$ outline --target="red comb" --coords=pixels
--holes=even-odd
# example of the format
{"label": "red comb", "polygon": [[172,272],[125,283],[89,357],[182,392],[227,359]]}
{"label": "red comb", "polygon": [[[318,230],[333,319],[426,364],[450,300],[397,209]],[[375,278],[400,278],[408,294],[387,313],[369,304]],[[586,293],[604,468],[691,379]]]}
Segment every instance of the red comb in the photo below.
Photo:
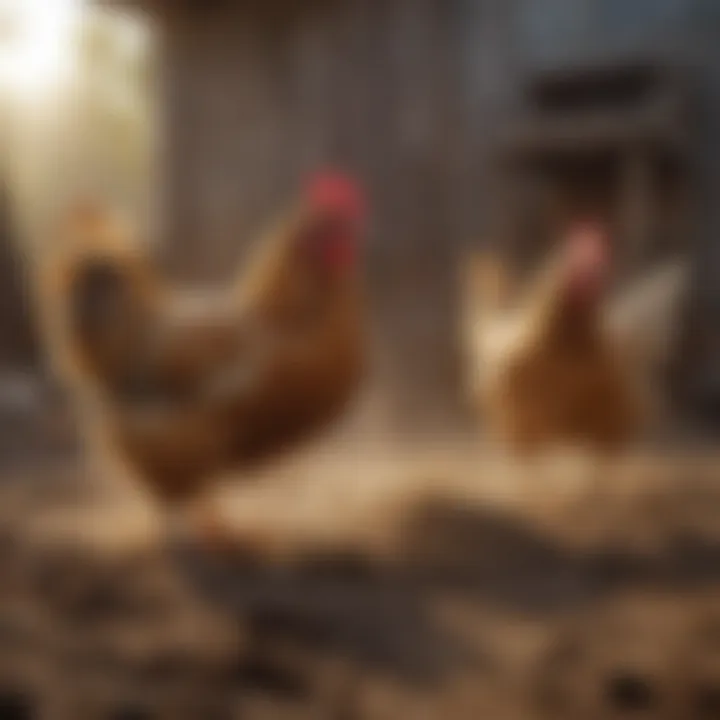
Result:
{"label": "red comb", "polygon": [[586,257],[595,256],[597,260],[608,257],[610,246],[607,230],[602,222],[591,218],[581,220],[570,225],[566,234],[566,240],[573,253]]}
{"label": "red comb", "polygon": [[337,211],[354,220],[361,220],[365,214],[365,203],[362,191],[357,183],[350,177],[338,172],[327,171],[314,175],[307,183],[306,196],[312,205]]}
{"label": "red comb", "polygon": [[609,241],[607,232],[602,222],[592,218],[582,220],[569,226],[566,236],[566,259],[569,272],[571,286],[584,294],[588,291],[593,296],[604,284],[610,264]]}

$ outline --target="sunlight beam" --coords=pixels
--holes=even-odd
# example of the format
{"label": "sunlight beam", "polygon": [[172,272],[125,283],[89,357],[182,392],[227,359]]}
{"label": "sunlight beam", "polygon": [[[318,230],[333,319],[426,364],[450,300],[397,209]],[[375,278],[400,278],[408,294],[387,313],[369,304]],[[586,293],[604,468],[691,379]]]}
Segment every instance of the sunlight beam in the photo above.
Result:
{"label": "sunlight beam", "polygon": [[81,0],[0,0],[0,89],[22,97],[36,97],[55,89],[66,80],[72,69],[75,48],[74,35],[81,8]]}

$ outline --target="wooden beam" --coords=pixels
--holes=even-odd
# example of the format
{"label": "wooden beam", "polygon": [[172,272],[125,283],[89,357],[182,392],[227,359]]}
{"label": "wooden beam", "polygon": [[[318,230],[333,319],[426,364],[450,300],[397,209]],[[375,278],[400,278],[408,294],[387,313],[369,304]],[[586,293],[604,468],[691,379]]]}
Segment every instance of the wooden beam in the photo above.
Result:
{"label": "wooden beam", "polygon": [[631,152],[622,160],[620,184],[621,188],[620,209],[625,246],[622,250],[625,268],[629,269],[637,266],[647,250],[652,233],[652,222],[656,210],[653,206],[653,192],[654,182],[652,157],[640,148]]}
{"label": "wooden beam", "polygon": [[544,153],[613,150],[636,146],[649,146],[675,154],[683,154],[688,140],[684,126],[680,104],[666,101],[646,108],[628,111],[611,110],[579,111],[563,113],[536,113],[518,120],[500,135],[499,151],[502,156],[520,158]]}

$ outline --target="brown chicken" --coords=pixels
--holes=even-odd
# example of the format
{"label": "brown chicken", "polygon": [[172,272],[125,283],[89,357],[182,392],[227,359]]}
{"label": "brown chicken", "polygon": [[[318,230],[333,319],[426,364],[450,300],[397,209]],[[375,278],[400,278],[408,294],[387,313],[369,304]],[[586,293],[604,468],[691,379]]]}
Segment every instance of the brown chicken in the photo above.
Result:
{"label": "brown chicken", "polygon": [[219,473],[263,460],[317,432],[339,416],[353,396],[362,377],[364,340],[358,245],[363,229],[362,199],[354,184],[342,177],[325,175],[312,182],[288,217],[262,241],[229,288],[203,293],[167,285],[117,221],[99,207],[77,208],[65,221],[60,253],[49,263],[43,285],[50,291],[46,304],[51,343],[65,375],[75,383],[96,433],[101,422],[105,442],[121,455],[155,496],[165,501],[182,501],[196,498]]}
{"label": "brown chicken", "polygon": [[[646,419],[646,395],[640,385],[639,361],[643,353],[632,349],[645,348],[644,361],[662,356],[662,341],[669,350],[670,326],[685,270],[674,264],[614,302],[606,294],[610,265],[610,246],[600,224],[586,223],[570,227],[565,243],[524,293],[512,298],[512,283],[502,263],[493,258],[474,258],[467,280],[465,333],[471,400],[481,411],[490,430],[517,453],[526,454],[550,447],[575,446],[605,453],[620,450],[642,430]],[[664,332],[647,337],[661,325]]]}

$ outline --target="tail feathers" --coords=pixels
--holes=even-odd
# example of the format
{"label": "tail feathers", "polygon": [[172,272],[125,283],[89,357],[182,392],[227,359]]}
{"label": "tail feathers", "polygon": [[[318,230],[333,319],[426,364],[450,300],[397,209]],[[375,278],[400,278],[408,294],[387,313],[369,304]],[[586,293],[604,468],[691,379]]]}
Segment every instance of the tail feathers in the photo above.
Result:
{"label": "tail feathers", "polygon": [[78,261],[88,257],[109,256],[121,262],[143,262],[145,251],[140,245],[137,238],[121,216],[100,201],[89,199],[83,199],[72,205],[60,219],[52,246],[48,247],[49,253],[48,261],[56,270],[75,265]]}
{"label": "tail feathers", "polygon": [[142,249],[120,219],[103,203],[90,199],[82,199],[69,208],[59,220],[52,240],[38,265],[39,318],[53,371],[60,377],[73,382],[80,382],[91,359],[117,354],[116,347],[127,344],[124,340],[132,335],[132,328],[138,321],[138,308],[149,304],[156,281]]}
{"label": "tail feathers", "polygon": [[689,265],[680,259],[664,264],[634,283],[616,298],[609,308],[608,319],[610,328],[620,345],[638,364],[641,371],[659,370],[667,363],[674,348],[680,321],[680,314],[689,276]]}
{"label": "tail feathers", "polygon": [[461,333],[465,370],[465,396],[471,406],[476,407],[483,383],[483,369],[487,362],[486,353],[489,336],[494,335],[498,324],[497,320],[504,317],[504,312],[509,306],[515,291],[515,285],[505,264],[498,256],[490,253],[471,253],[463,259],[460,282],[461,290]]}

